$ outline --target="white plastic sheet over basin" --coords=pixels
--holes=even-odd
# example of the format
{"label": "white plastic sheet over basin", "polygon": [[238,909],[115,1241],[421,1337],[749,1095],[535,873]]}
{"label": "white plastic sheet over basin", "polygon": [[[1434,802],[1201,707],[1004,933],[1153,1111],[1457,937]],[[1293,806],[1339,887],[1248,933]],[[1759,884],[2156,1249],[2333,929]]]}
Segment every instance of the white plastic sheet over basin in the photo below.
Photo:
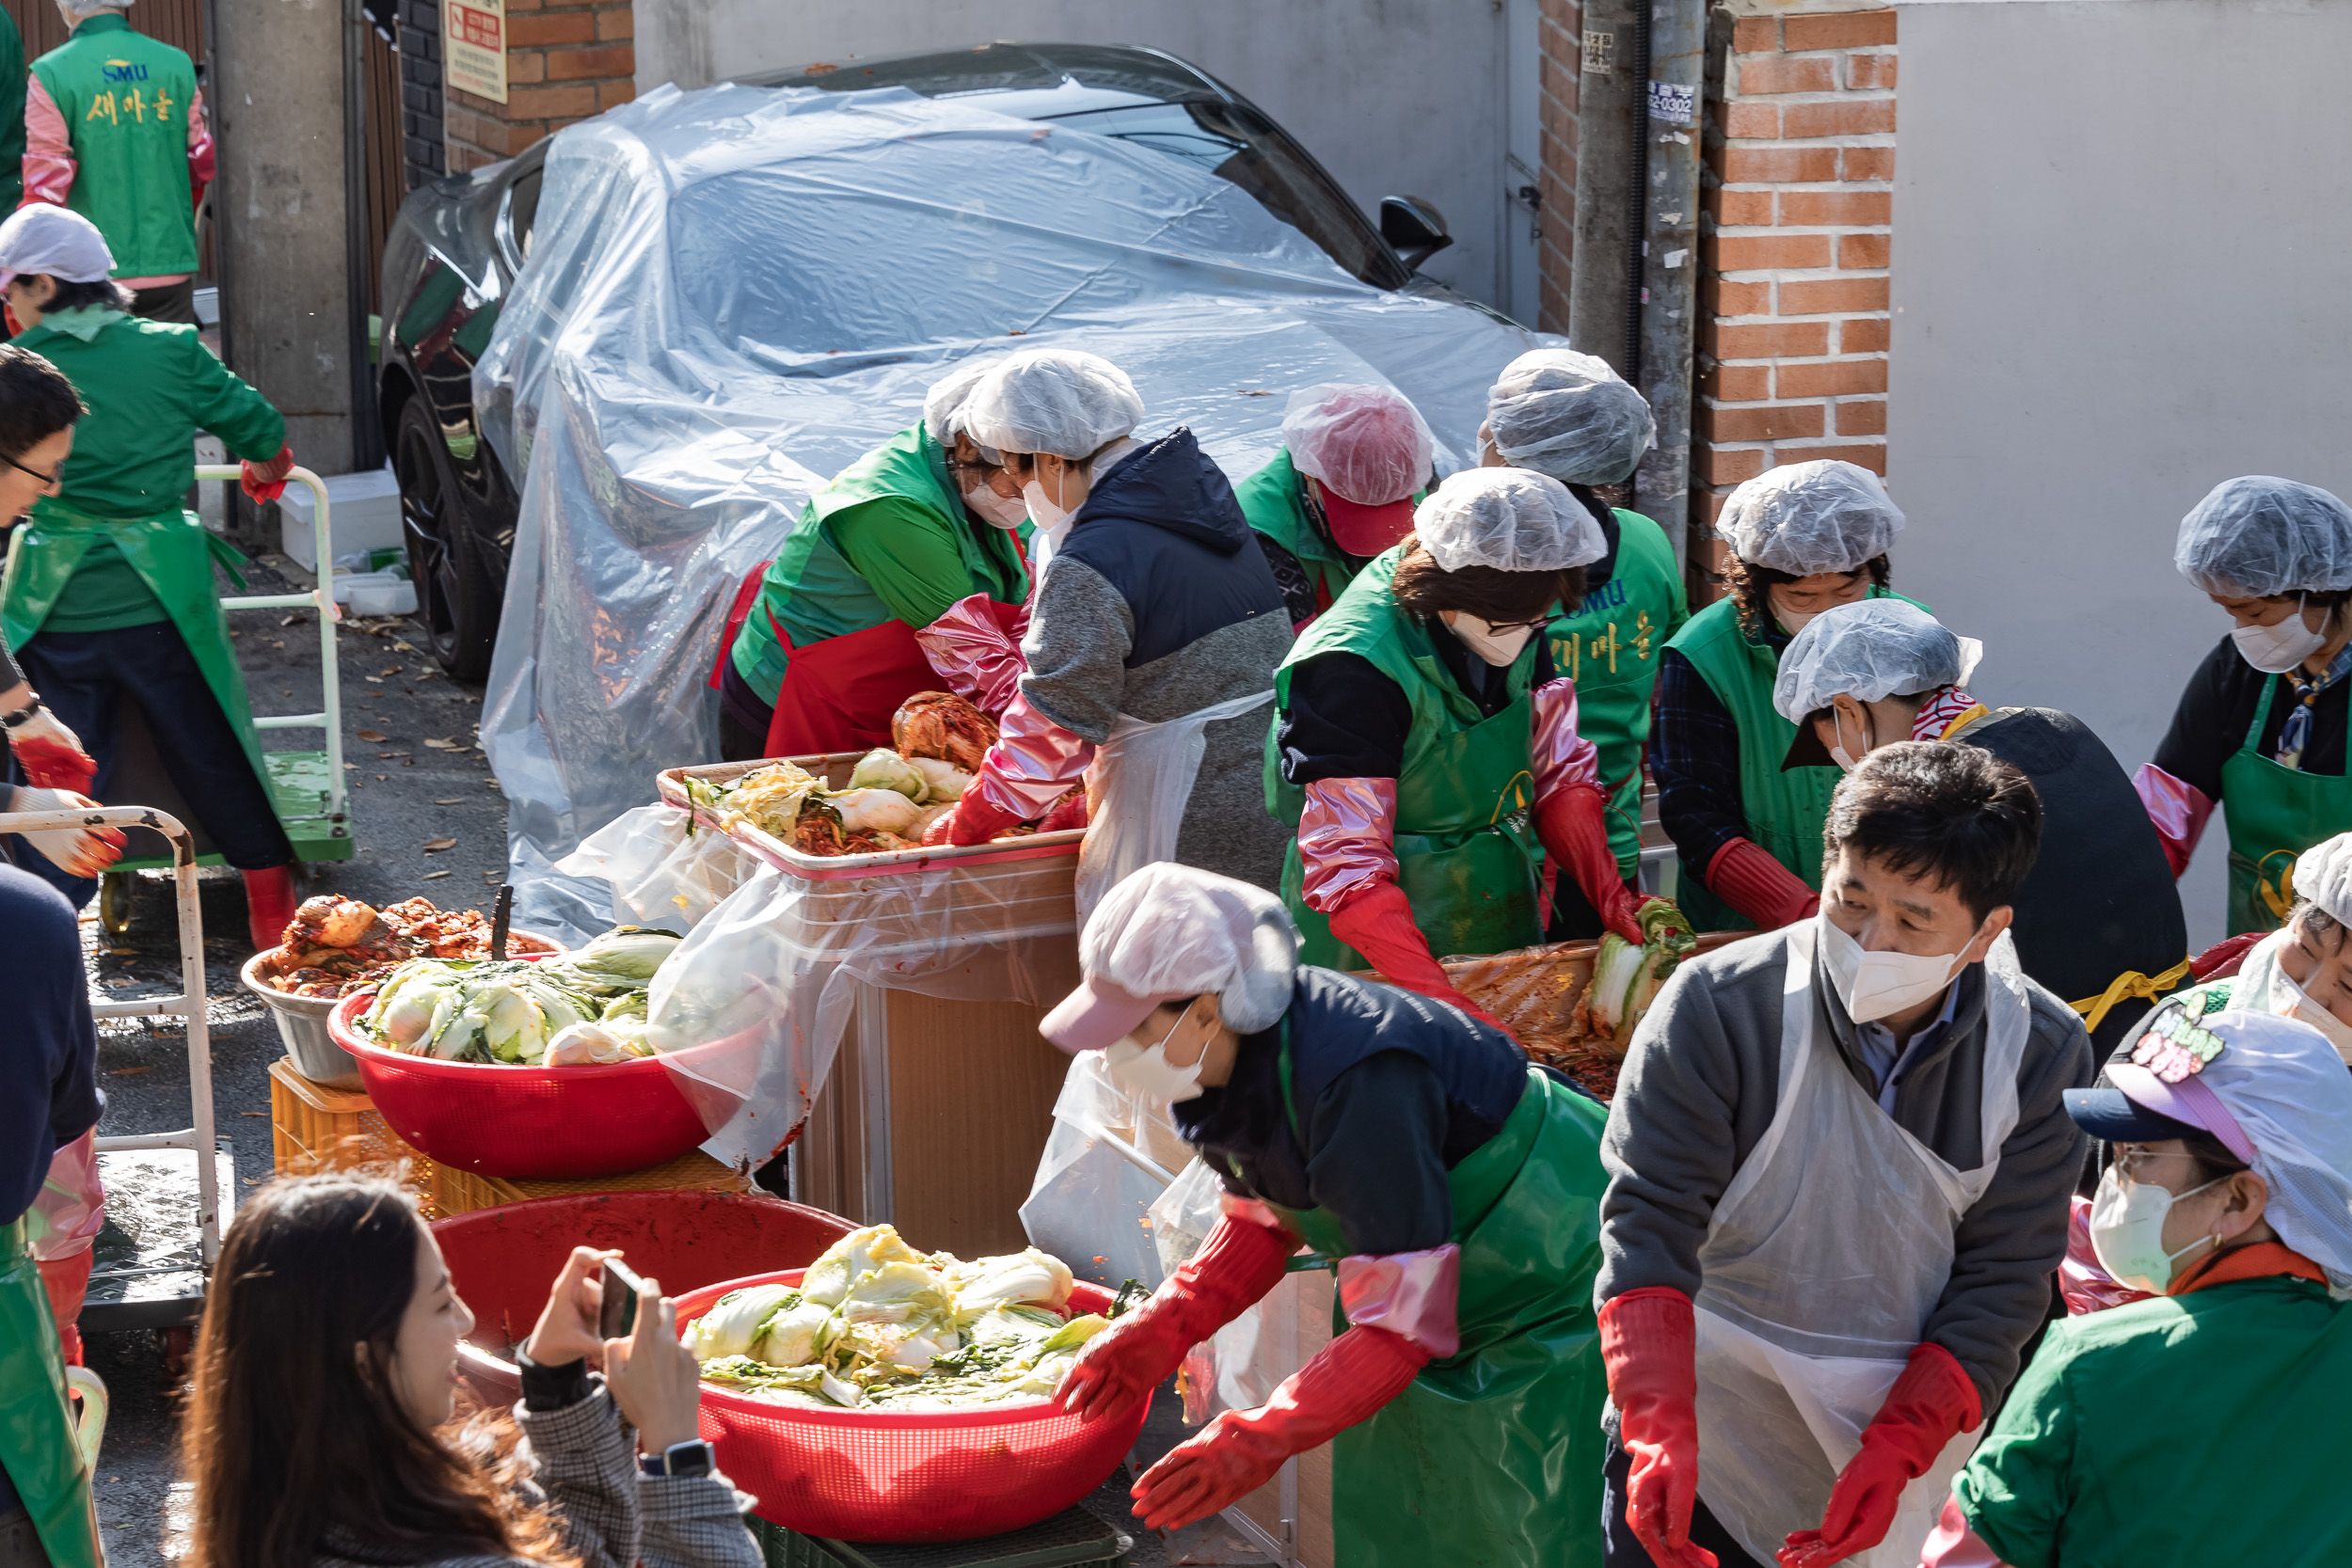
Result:
{"label": "white plastic sheet over basin", "polygon": [[721,87],[685,95],[667,87],[561,134],[550,149],[531,250],[474,380],[487,436],[521,486],[520,515],[482,733],[509,807],[518,922],[580,935],[609,924],[610,887],[553,875],[552,863],[602,825],[651,799],[658,768],[716,760],[716,693],[707,686],[738,582],[777,552],[813,489],[881,440],[916,420],[926,387],[963,356],[1050,343],[1086,348],[1121,364],[1147,400],[1146,435],[1186,424],[1235,481],[1273,455],[1286,394],[1317,382],[1388,382],[1415,401],[1438,436],[1442,471],[1470,461],[1486,388],[1504,362],[1545,339],[1450,297],[1382,292],[1361,284],[1210,166],[1101,134],[1019,119],[898,89],[845,94]]}

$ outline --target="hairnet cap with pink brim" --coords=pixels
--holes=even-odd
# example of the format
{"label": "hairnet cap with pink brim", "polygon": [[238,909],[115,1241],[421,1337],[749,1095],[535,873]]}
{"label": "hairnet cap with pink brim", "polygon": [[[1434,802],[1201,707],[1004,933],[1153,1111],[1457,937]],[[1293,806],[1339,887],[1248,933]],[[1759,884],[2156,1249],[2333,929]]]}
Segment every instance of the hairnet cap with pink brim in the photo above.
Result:
{"label": "hairnet cap with pink brim", "polygon": [[1135,1030],[1157,1005],[1216,994],[1221,1022],[1244,1035],[1269,1029],[1290,1006],[1297,963],[1297,931],[1280,900],[1261,888],[1195,868],[1164,862],[1147,865],[1119,883],[1093,911],[1080,938],[1083,983],[1048,1014],[1040,1033],[1067,1053],[1104,1049]]}

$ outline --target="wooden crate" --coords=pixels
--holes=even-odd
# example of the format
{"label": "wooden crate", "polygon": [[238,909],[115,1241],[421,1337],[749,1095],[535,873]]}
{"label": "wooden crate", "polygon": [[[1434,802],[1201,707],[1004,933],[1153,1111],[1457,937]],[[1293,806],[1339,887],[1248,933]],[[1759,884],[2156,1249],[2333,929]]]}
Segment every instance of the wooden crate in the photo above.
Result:
{"label": "wooden crate", "polygon": [[344,1171],[387,1177],[416,1192],[429,1217],[433,1217],[427,1161],[392,1132],[365,1093],[322,1085],[298,1073],[288,1058],[270,1063],[273,1169],[277,1176],[309,1175],[324,1171]]}
{"label": "wooden crate", "polygon": [[435,1216],[443,1218],[532,1199],[628,1191],[683,1190],[739,1193],[753,1191],[748,1172],[739,1172],[696,1150],[663,1164],[612,1176],[573,1180],[539,1180],[487,1177],[421,1158]]}

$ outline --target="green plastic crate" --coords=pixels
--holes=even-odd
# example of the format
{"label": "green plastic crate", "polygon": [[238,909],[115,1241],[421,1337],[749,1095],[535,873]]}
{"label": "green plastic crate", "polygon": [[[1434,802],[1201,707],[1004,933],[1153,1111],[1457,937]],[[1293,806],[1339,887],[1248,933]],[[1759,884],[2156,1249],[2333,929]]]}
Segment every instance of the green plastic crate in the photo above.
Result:
{"label": "green plastic crate", "polygon": [[[352,859],[356,847],[347,824],[324,820],[328,798],[328,765],[326,752],[280,752],[263,753],[275,810],[286,831],[297,861],[314,863]],[[167,855],[123,860],[114,869],[119,872],[170,869],[172,862]],[[217,865],[225,863],[217,850],[199,856],[198,865]]]}
{"label": "green plastic crate", "polygon": [[1022,1530],[975,1541],[900,1544],[841,1542],[806,1536],[755,1517],[747,1521],[770,1568],[1125,1568],[1132,1539],[1083,1510],[1074,1508]]}

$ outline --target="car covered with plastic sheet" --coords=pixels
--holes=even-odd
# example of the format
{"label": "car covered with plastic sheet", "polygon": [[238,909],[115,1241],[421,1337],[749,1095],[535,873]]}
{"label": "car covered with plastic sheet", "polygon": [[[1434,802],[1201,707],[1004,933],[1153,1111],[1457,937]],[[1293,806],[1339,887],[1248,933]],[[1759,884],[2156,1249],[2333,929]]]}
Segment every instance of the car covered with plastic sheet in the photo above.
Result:
{"label": "car covered with plastic sheet", "polygon": [[1441,472],[1473,461],[1486,388],[1507,360],[1544,339],[1442,293],[1370,284],[1209,160],[1173,156],[1139,138],[997,113],[982,98],[929,97],[900,86],[846,92],[728,85],[684,94],[670,87],[559,134],[546,155],[534,238],[471,379],[483,434],[507,472],[523,476],[482,736],[510,807],[511,870],[523,908],[561,926],[603,906],[606,889],[553,877],[550,864],[594,830],[651,798],[657,769],[717,757],[716,694],[709,680],[739,584],[779,550],[810,495],[833,474],[918,417],[928,386],[965,357],[1047,344],[1089,350],[1121,365],[1146,400],[1145,435],[1185,424],[1236,481],[1273,456],[1287,393],[1319,382],[1386,382],[1414,401],[1436,431]]}

